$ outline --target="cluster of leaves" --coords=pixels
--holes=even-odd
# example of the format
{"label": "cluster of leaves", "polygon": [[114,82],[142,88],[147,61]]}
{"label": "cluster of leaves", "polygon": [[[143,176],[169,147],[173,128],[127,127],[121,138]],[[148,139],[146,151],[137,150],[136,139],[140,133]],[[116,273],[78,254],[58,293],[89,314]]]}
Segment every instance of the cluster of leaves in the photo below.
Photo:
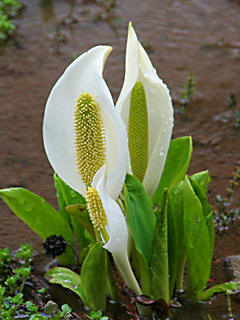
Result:
{"label": "cluster of leaves", "polygon": [[102,311],[98,310],[100,311],[91,311],[89,315],[87,315],[87,318],[91,320],[107,320],[110,318],[108,317],[103,315]]}
{"label": "cluster of leaves", "polygon": [[190,69],[190,71],[186,81],[184,85],[184,89],[181,90],[180,95],[180,101],[182,106],[181,108],[181,112],[184,114],[189,104],[193,97],[195,90],[195,78],[192,73],[192,69]]}
{"label": "cluster of leaves", "polygon": [[[31,272],[31,266],[33,251],[33,246],[23,243],[16,253],[12,257],[8,248],[0,249],[0,316],[2,320],[10,320],[16,317],[21,317],[22,319],[39,320],[44,320],[51,316],[51,319],[57,320],[71,318],[71,308],[67,305],[63,305],[60,312],[56,303],[50,301],[44,306],[44,314],[37,305],[33,302],[24,298],[24,289],[26,281],[29,280]],[[45,292],[45,287],[38,290],[38,295],[43,295]]]}
{"label": "cluster of leaves", "polygon": [[232,209],[232,204],[234,200],[233,197],[235,190],[235,189],[238,185],[240,180],[240,162],[239,162],[234,171],[232,177],[229,182],[229,185],[226,190],[227,194],[225,198],[220,195],[216,195],[215,206],[215,221],[218,231],[223,231],[227,229],[228,229],[229,224],[236,220],[237,217],[240,217],[240,202],[238,202],[237,207],[233,208]]}
{"label": "cluster of leaves", "polygon": [[8,37],[12,35],[15,30],[15,26],[12,20],[16,15],[22,6],[19,0],[0,0],[0,43],[2,43],[7,40]]}
{"label": "cluster of leaves", "polygon": [[[155,300],[163,299],[168,302],[181,290],[186,287],[186,297],[193,301],[202,301],[207,300],[216,293],[239,289],[240,283],[232,282],[219,285],[206,290],[207,283],[210,276],[214,242],[214,224],[213,213],[206,197],[210,177],[207,171],[197,173],[190,177],[186,175],[192,152],[192,142],[191,137],[183,137],[171,141],[163,173],[158,188],[151,200],[146,193],[141,183],[131,175],[127,175],[121,200],[124,207],[128,225],[133,239],[133,249],[131,255],[131,263],[140,282],[143,293]],[[93,227],[91,223],[84,198],[68,186],[55,174],[54,179],[58,197],[59,211],[57,211],[42,198],[23,188],[2,189],[0,195],[13,211],[28,225],[44,239],[54,234],[58,236],[62,235],[71,246],[67,246],[66,252],[59,256],[60,263],[65,265],[75,263],[74,252],[71,248],[74,244],[74,235],[76,235],[81,251],[79,259],[82,263],[80,275],[66,267],[57,267],[48,271],[46,275],[51,283],[60,284],[77,294],[85,304],[89,306],[91,310],[104,310],[106,306],[106,296],[110,295],[112,299],[119,300],[119,295],[114,277],[112,262],[101,242],[96,242]],[[184,286],[184,272],[187,264],[187,280]]]}

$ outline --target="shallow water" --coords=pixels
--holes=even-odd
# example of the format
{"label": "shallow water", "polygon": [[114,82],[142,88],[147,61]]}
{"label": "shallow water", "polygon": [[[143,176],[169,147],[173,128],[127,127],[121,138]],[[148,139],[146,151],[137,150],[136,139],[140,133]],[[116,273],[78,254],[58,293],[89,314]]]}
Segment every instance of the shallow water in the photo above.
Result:
{"label": "shallow water", "polygon": [[[209,169],[212,178],[209,195],[212,203],[217,193],[224,194],[235,164],[240,157],[239,130],[234,129],[234,119],[223,123],[221,114],[229,110],[227,104],[230,94],[234,93],[239,107],[240,95],[239,81],[240,73],[240,5],[237,1],[219,0],[166,1],[148,0],[136,0],[116,1],[116,5],[107,13],[100,1],[74,1],[70,1],[60,0],[52,1],[28,0],[24,11],[15,21],[18,28],[17,36],[7,43],[5,50],[0,51],[0,123],[1,143],[0,166],[0,187],[23,186],[40,195],[55,206],[56,200],[52,177],[52,171],[43,150],[41,131],[42,118],[47,97],[54,83],[75,56],[98,44],[109,44],[115,47],[106,65],[105,76],[115,100],[120,90],[124,73],[124,55],[128,20],[132,21],[140,39],[147,50],[159,74],[170,88],[176,111],[179,106],[179,94],[191,68],[196,80],[196,90],[194,98],[185,116],[175,113],[175,122],[174,137],[193,135],[194,151],[189,173]],[[1,200],[0,229],[0,247],[8,246],[12,249],[18,248],[20,242],[30,242],[41,253],[41,240],[9,211]],[[240,254],[239,244],[240,234],[238,221],[230,230],[217,237],[212,278],[214,283],[226,280],[221,261],[227,255]],[[226,298],[222,297],[216,299],[209,312],[213,319],[221,319],[227,312]],[[193,311],[187,311],[184,319],[200,319],[200,310],[193,316]],[[232,299],[233,312],[240,317],[240,303]],[[72,7],[73,16],[67,18]],[[220,115],[220,120],[216,120],[216,115]]]}

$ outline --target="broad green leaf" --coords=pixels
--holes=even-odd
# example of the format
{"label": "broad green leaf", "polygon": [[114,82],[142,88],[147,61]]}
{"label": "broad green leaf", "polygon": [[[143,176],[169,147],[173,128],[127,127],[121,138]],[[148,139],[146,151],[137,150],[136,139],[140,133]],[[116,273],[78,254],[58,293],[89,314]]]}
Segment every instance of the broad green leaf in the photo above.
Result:
{"label": "broad green leaf", "polygon": [[86,299],[87,304],[91,309],[95,311],[100,310],[104,310],[106,307],[107,283],[106,279],[107,277],[107,254],[106,250],[102,247],[102,243],[95,243],[90,249],[83,263],[81,273],[81,280],[82,286]]}
{"label": "broad green leaf", "polygon": [[[195,193],[198,197],[201,202],[204,217],[208,228],[209,236],[209,250],[210,248],[209,256],[209,260],[211,256],[211,260],[212,259],[214,247],[215,233],[214,223],[214,219],[212,209],[208,201],[205,190],[205,186],[202,184],[200,184],[195,180],[194,179],[189,177],[189,180],[193,189]],[[209,176],[208,172],[206,170],[206,175],[205,173],[206,178],[202,180],[197,180],[201,183],[201,181],[205,180],[206,182],[208,176]]]}
{"label": "broad green leaf", "polygon": [[95,233],[89,216],[86,205],[82,204],[74,204],[66,207],[66,209],[85,229],[91,234],[94,239],[95,237]]}
{"label": "broad green leaf", "polygon": [[205,171],[199,172],[194,174],[194,175],[191,176],[192,179],[198,183],[205,194],[207,194],[208,188],[208,186],[211,180],[211,178],[208,171],[207,170]]}
{"label": "broad green leaf", "polygon": [[50,278],[49,282],[53,284],[59,284],[77,294],[82,300],[85,304],[85,298],[83,290],[81,284],[81,280],[79,275],[71,270],[67,268],[60,267],[56,267],[51,269],[45,274],[45,276]]}
{"label": "broad green leaf", "polygon": [[129,174],[126,176],[124,192],[125,190],[125,197],[126,213],[128,225],[135,243],[136,248],[145,258],[148,262],[152,252],[152,242],[153,240],[156,221],[155,215],[152,208],[152,204],[150,199],[141,183],[134,177]]}
{"label": "broad green leaf", "polygon": [[167,208],[168,194],[166,189],[163,198],[163,207],[158,209],[156,213],[157,220],[154,234],[152,255],[149,263],[150,275],[152,283],[151,282],[152,296],[153,299],[163,299],[167,302],[169,302],[169,288],[168,251],[168,215]]}
{"label": "broad green leaf", "polygon": [[[171,235],[169,230],[169,235],[171,238],[175,238],[176,244],[176,270],[175,268],[176,276],[176,290],[183,291],[183,279],[186,261],[187,250],[186,247],[184,235],[184,208],[183,203],[184,205],[183,199],[184,183],[182,180],[177,186],[173,187],[169,195],[169,202],[168,200],[169,208],[169,212],[171,212],[172,217],[175,228],[175,234]],[[174,268],[171,272],[170,277],[171,283],[170,287],[172,291],[172,289],[174,278],[174,274],[173,276]],[[170,254],[170,258],[172,257],[172,253],[169,249]],[[172,258],[173,262],[174,264],[174,258]]]}
{"label": "broad green leaf", "polygon": [[85,235],[84,228],[78,220],[74,217],[69,215],[68,211],[66,209],[67,206],[74,204],[86,204],[85,198],[80,194],[71,188],[55,173],[54,176],[54,181],[58,200],[59,208],[63,216],[67,217],[68,221],[71,222],[73,228],[81,248],[83,248],[89,244],[89,242],[86,238]]}
{"label": "broad green leaf", "polygon": [[157,188],[155,193],[152,198],[152,201],[155,205],[160,206],[163,196],[164,188],[167,188],[169,191],[182,180],[183,180],[188,168],[190,162],[192,151],[192,137],[181,137],[171,141],[168,152],[164,168],[160,182]]}
{"label": "broad green leaf", "polygon": [[[74,241],[73,234],[69,224],[67,224],[64,218],[48,203],[41,197],[23,188],[10,188],[0,190],[0,195],[7,204],[12,211],[22,220],[35,232],[44,240],[51,235],[62,235],[66,241],[73,245]],[[62,264],[69,264],[74,263],[74,259],[72,250],[68,247],[66,252],[59,257]]]}
{"label": "broad green leaf", "polygon": [[185,243],[187,247],[188,272],[188,276],[187,289],[186,294],[189,299],[197,301],[205,288],[210,275],[211,265],[211,252],[208,228],[203,212],[203,208],[200,201],[198,197],[194,191],[187,176],[184,181],[184,233]]}
{"label": "broad green leaf", "polygon": [[199,297],[199,301],[205,301],[209,300],[212,296],[218,293],[222,293],[233,294],[237,291],[238,293],[240,289],[240,281],[236,282],[229,282],[220,284],[213,287],[203,292],[201,296]]}

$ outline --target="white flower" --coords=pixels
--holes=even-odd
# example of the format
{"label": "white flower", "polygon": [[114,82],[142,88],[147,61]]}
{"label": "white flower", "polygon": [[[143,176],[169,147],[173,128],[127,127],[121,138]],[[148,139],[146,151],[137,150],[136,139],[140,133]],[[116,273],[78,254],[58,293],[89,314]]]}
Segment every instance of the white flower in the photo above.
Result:
{"label": "white flower", "polygon": [[[158,76],[146,52],[138,40],[131,23],[129,25],[126,53],[125,78],[124,82],[116,107],[122,118],[128,131],[129,145],[131,160],[131,165],[133,174],[140,177],[146,190],[151,197],[154,193],[160,180],[164,165],[170,141],[173,124],[173,111],[170,94],[167,87]],[[134,113],[133,120],[134,125],[130,124],[130,111],[131,97],[134,93],[133,89],[136,91],[134,99],[139,111]],[[146,104],[146,110],[143,109]],[[137,142],[134,146],[134,141]],[[131,155],[131,148],[133,151]],[[135,117],[139,114],[138,118]]]}
{"label": "white flower", "polygon": [[122,188],[127,170],[128,156],[127,136],[124,124],[115,109],[110,92],[102,76],[103,68],[106,60],[112,48],[107,46],[96,46],[80,56],[70,64],[53,88],[49,96],[46,106],[43,124],[43,136],[45,149],[49,160],[53,168],[62,179],[71,187],[85,196],[87,186],[91,185],[92,180],[95,174],[104,163],[107,163],[107,192],[113,199],[117,198]]}

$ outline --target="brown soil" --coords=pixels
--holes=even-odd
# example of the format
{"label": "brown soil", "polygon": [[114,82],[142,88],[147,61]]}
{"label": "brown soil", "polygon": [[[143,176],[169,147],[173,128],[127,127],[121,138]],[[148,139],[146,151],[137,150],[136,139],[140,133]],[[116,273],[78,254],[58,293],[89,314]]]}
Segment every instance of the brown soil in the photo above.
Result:
{"label": "brown soil", "polygon": [[[114,48],[106,66],[105,77],[116,100],[123,80],[124,70],[124,55],[128,20],[132,21],[140,39],[149,53],[155,67],[160,75],[170,88],[176,111],[179,106],[179,94],[191,68],[196,80],[196,93],[184,116],[175,111],[175,122],[174,137],[192,135],[194,143],[194,150],[189,173],[208,169],[212,177],[209,196],[212,204],[217,194],[226,195],[225,190],[237,162],[240,158],[239,129],[234,128],[234,118],[230,116],[226,123],[223,116],[230,111],[227,105],[230,94],[235,94],[239,110],[240,92],[239,84],[240,70],[240,2],[227,0],[157,1],[152,0],[144,1],[135,0],[117,1],[115,7],[108,11],[101,3],[105,1],[76,1],[72,16],[68,17],[73,1],[27,0],[25,9],[16,21],[18,31],[16,37],[8,42],[5,49],[0,52],[0,121],[1,143],[0,168],[0,184],[2,188],[17,186],[25,187],[43,197],[52,204],[56,206],[56,200],[52,177],[53,172],[45,155],[42,142],[41,127],[45,103],[52,86],[75,55],[83,52],[97,44],[111,44]],[[21,242],[33,243],[34,247],[42,254],[42,241],[17,218],[1,200],[0,248],[8,246],[12,249],[17,248]],[[212,277],[215,283],[226,280],[221,262],[226,255],[240,254],[240,221],[238,220],[229,230],[217,236]],[[216,298],[210,312],[213,319],[221,319],[227,312],[226,298]],[[232,299],[233,314],[240,316],[240,303]],[[239,201],[239,187],[234,196]],[[199,319],[191,314],[187,319]]]}

